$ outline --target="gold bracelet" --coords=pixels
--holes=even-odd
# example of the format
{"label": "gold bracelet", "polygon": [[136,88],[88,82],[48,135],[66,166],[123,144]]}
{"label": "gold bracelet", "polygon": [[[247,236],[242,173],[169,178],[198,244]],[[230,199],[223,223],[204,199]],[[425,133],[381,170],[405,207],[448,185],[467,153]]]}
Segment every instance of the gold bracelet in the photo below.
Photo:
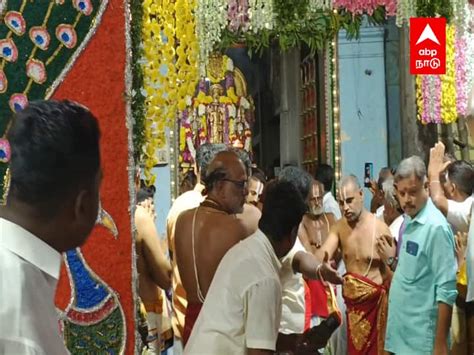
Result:
{"label": "gold bracelet", "polygon": [[430,183],[428,184],[436,183],[440,183],[438,184],[442,183],[438,180],[433,180],[428,182]]}

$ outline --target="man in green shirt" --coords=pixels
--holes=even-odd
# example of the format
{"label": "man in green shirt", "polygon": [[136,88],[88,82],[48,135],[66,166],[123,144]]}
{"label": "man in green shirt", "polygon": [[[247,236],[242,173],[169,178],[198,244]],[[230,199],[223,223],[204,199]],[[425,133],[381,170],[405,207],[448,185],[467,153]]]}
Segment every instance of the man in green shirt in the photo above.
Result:
{"label": "man in green shirt", "polygon": [[402,241],[398,263],[392,282],[389,295],[388,320],[385,343],[385,350],[397,354],[448,354],[448,336],[451,319],[452,305],[456,298],[456,264],[453,233],[445,218],[429,199],[428,184],[425,165],[419,157],[413,156],[401,161],[395,176],[397,195],[401,206],[408,218]]}

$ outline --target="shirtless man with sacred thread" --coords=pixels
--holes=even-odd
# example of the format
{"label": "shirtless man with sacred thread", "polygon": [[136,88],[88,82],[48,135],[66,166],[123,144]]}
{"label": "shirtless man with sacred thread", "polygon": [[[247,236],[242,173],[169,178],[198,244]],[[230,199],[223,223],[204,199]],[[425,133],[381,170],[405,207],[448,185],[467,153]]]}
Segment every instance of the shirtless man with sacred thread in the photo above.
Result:
{"label": "shirtless man with sacred thread", "polygon": [[356,177],[351,175],[341,179],[338,198],[344,217],[334,225],[325,243],[317,252],[318,257],[322,260],[326,251],[331,259],[340,247],[347,272],[344,277],[343,294],[347,308],[348,342],[348,351],[349,355],[358,354],[383,354],[386,321],[388,292],[391,276],[391,272],[381,259],[376,250],[376,243],[378,238],[384,238],[392,240],[389,229],[386,225],[363,207],[363,192]]}

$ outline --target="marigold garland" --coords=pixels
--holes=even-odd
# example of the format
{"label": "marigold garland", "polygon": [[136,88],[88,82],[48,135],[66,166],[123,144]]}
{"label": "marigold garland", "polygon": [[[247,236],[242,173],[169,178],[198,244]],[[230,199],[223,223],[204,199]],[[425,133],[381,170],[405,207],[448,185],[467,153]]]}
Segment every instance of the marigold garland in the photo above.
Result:
{"label": "marigold garland", "polygon": [[[174,66],[177,77],[178,94],[176,98],[172,98],[177,102],[177,111],[181,111],[187,106],[186,99],[194,94],[196,84],[199,78],[198,67],[198,62],[199,48],[196,33],[196,25],[193,12],[196,6],[196,0],[176,0],[175,5],[176,31],[176,36],[179,40],[176,52],[176,62]],[[173,123],[177,116],[172,115]]]}
{"label": "marigold garland", "polygon": [[156,178],[150,171],[157,164],[156,150],[165,146],[167,129],[174,129],[178,110],[186,106],[186,97],[193,94],[198,80],[197,60],[198,56],[198,45],[196,36],[194,11],[196,4],[196,0],[145,0],[143,4],[144,10],[143,28],[142,32],[144,52],[144,91],[146,95],[145,145],[144,149],[145,177],[149,184],[153,184]]}
{"label": "marigold garland", "polygon": [[446,74],[441,76],[441,118],[443,123],[448,124],[456,121],[458,116],[456,105],[456,79],[455,56],[455,29],[453,25],[449,25],[446,29]]}

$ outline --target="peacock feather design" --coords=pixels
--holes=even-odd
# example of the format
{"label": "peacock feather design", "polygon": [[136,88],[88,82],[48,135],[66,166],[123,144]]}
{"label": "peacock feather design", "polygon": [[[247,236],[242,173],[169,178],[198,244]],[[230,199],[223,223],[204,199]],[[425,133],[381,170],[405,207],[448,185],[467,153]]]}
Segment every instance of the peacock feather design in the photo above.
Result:
{"label": "peacock feather design", "polygon": [[[100,21],[108,2],[107,0],[0,0],[0,139],[4,139],[8,128],[12,113],[23,109],[29,101],[49,98],[60,84],[94,33]],[[0,185],[3,191],[8,181],[4,178],[8,165],[8,159],[0,159]],[[0,145],[0,157],[8,156]]]}
{"label": "peacock feather design", "polygon": [[[71,286],[71,300],[65,311],[60,314],[64,339],[66,346],[72,354],[89,354],[94,353],[123,354],[125,347],[126,334],[124,313],[116,293],[97,275],[93,271],[87,263],[80,248],[68,251],[64,255],[65,263]],[[104,226],[116,239],[118,233],[115,223],[110,215],[100,207],[96,224]]]}

